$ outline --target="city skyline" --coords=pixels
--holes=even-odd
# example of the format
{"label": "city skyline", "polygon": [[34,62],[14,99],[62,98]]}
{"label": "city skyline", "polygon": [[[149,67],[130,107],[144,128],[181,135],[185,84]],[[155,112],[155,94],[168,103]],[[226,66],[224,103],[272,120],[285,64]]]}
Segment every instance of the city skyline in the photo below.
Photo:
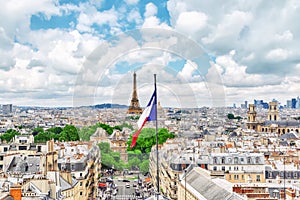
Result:
{"label": "city skyline", "polygon": [[137,0],[117,1],[54,1],[50,0],[38,1],[1,1],[0,16],[2,20],[0,24],[0,83],[2,94],[0,98],[0,104],[48,106],[66,106],[91,105],[105,103],[115,103],[129,105],[132,91],[132,75],[135,70],[137,74],[138,95],[142,108],[146,105],[153,87],[153,73],[157,74],[159,100],[164,107],[228,106],[242,103],[246,100],[262,99],[268,102],[275,98],[284,105],[288,99],[296,98],[300,82],[299,39],[300,27],[295,20],[299,17],[300,3],[296,1],[278,1],[274,2],[256,1],[231,1],[219,6],[219,1],[191,1],[187,2],[179,0],[159,1],[141,1]]}

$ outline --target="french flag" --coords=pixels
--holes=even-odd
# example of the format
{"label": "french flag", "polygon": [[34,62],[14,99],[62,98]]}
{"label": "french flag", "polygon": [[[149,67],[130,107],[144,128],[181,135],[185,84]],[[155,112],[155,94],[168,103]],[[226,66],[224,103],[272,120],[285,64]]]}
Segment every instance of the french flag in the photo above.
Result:
{"label": "french flag", "polygon": [[132,138],[132,142],[130,146],[130,150],[131,149],[136,145],[136,141],[140,133],[144,126],[147,121],[155,121],[156,119],[157,100],[156,95],[156,90],[155,90],[147,106],[144,110],[139,119],[137,123],[138,127],[138,130],[133,134]]}

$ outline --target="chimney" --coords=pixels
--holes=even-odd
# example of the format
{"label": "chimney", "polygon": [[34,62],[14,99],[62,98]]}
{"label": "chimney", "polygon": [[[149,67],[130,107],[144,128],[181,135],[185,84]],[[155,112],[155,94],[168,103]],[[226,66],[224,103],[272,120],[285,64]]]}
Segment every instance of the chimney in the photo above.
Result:
{"label": "chimney", "polygon": [[72,185],[72,177],[71,172],[65,171],[61,171],[60,174],[62,178],[68,182],[68,183]]}
{"label": "chimney", "polygon": [[54,150],[54,140],[51,140],[47,141],[48,152],[53,152]]}
{"label": "chimney", "polygon": [[22,195],[21,186],[19,185],[14,185],[16,186],[11,186],[10,189],[10,194],[13,198],[15,200],[20,200],[22,199]]}

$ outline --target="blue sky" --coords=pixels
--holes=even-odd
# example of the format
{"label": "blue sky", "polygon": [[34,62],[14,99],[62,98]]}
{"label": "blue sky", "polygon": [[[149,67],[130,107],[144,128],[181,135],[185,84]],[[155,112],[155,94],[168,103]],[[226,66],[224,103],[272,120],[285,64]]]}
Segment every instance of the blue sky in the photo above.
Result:
{"label": "blue sky", "polygon": [[0,103],[12,103],[17,105],[68,106],[83,104],[108,103],[129,104],[132,86],[132,73],[136,71],[138,78],[138,92],[142,106],[147,102],[153,88],[153,73],[158,74],[158,79],[160,99],[163,106],[185,107],[216,106],[239,104],[245,100],[262,99],[270,101],[274,98],[285,104],[286,100],[299,95],[300,73],[299,47],[300,35],[300,26],[295,19],[300,17],[300,4],[297,0],[285,1],[278,0],[273,2],[259,0],[249,1],[234,1],[226,2],[218,0],[209,1],[189,0],[148,1],[134,0],[117,1],[95,0],[58,1],[54,0],[26,0],[22,1],[12,0],[1,0],[0,15],[0,29],[0,79],[1,92]]}

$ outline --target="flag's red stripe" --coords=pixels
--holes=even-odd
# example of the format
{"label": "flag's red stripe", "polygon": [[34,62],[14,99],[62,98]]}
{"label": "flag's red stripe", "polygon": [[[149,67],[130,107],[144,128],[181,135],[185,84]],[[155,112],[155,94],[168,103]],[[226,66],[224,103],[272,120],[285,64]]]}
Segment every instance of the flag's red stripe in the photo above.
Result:
{"label": "flag's red stripe", "polygon": [[136,142],[137,139],[143,127],[147,121],[148,119],[148,117],[146,117],[141,127],[133,134],[132,139],[132,144],[131,142],[130,149],[131,149],[135,146]]}

